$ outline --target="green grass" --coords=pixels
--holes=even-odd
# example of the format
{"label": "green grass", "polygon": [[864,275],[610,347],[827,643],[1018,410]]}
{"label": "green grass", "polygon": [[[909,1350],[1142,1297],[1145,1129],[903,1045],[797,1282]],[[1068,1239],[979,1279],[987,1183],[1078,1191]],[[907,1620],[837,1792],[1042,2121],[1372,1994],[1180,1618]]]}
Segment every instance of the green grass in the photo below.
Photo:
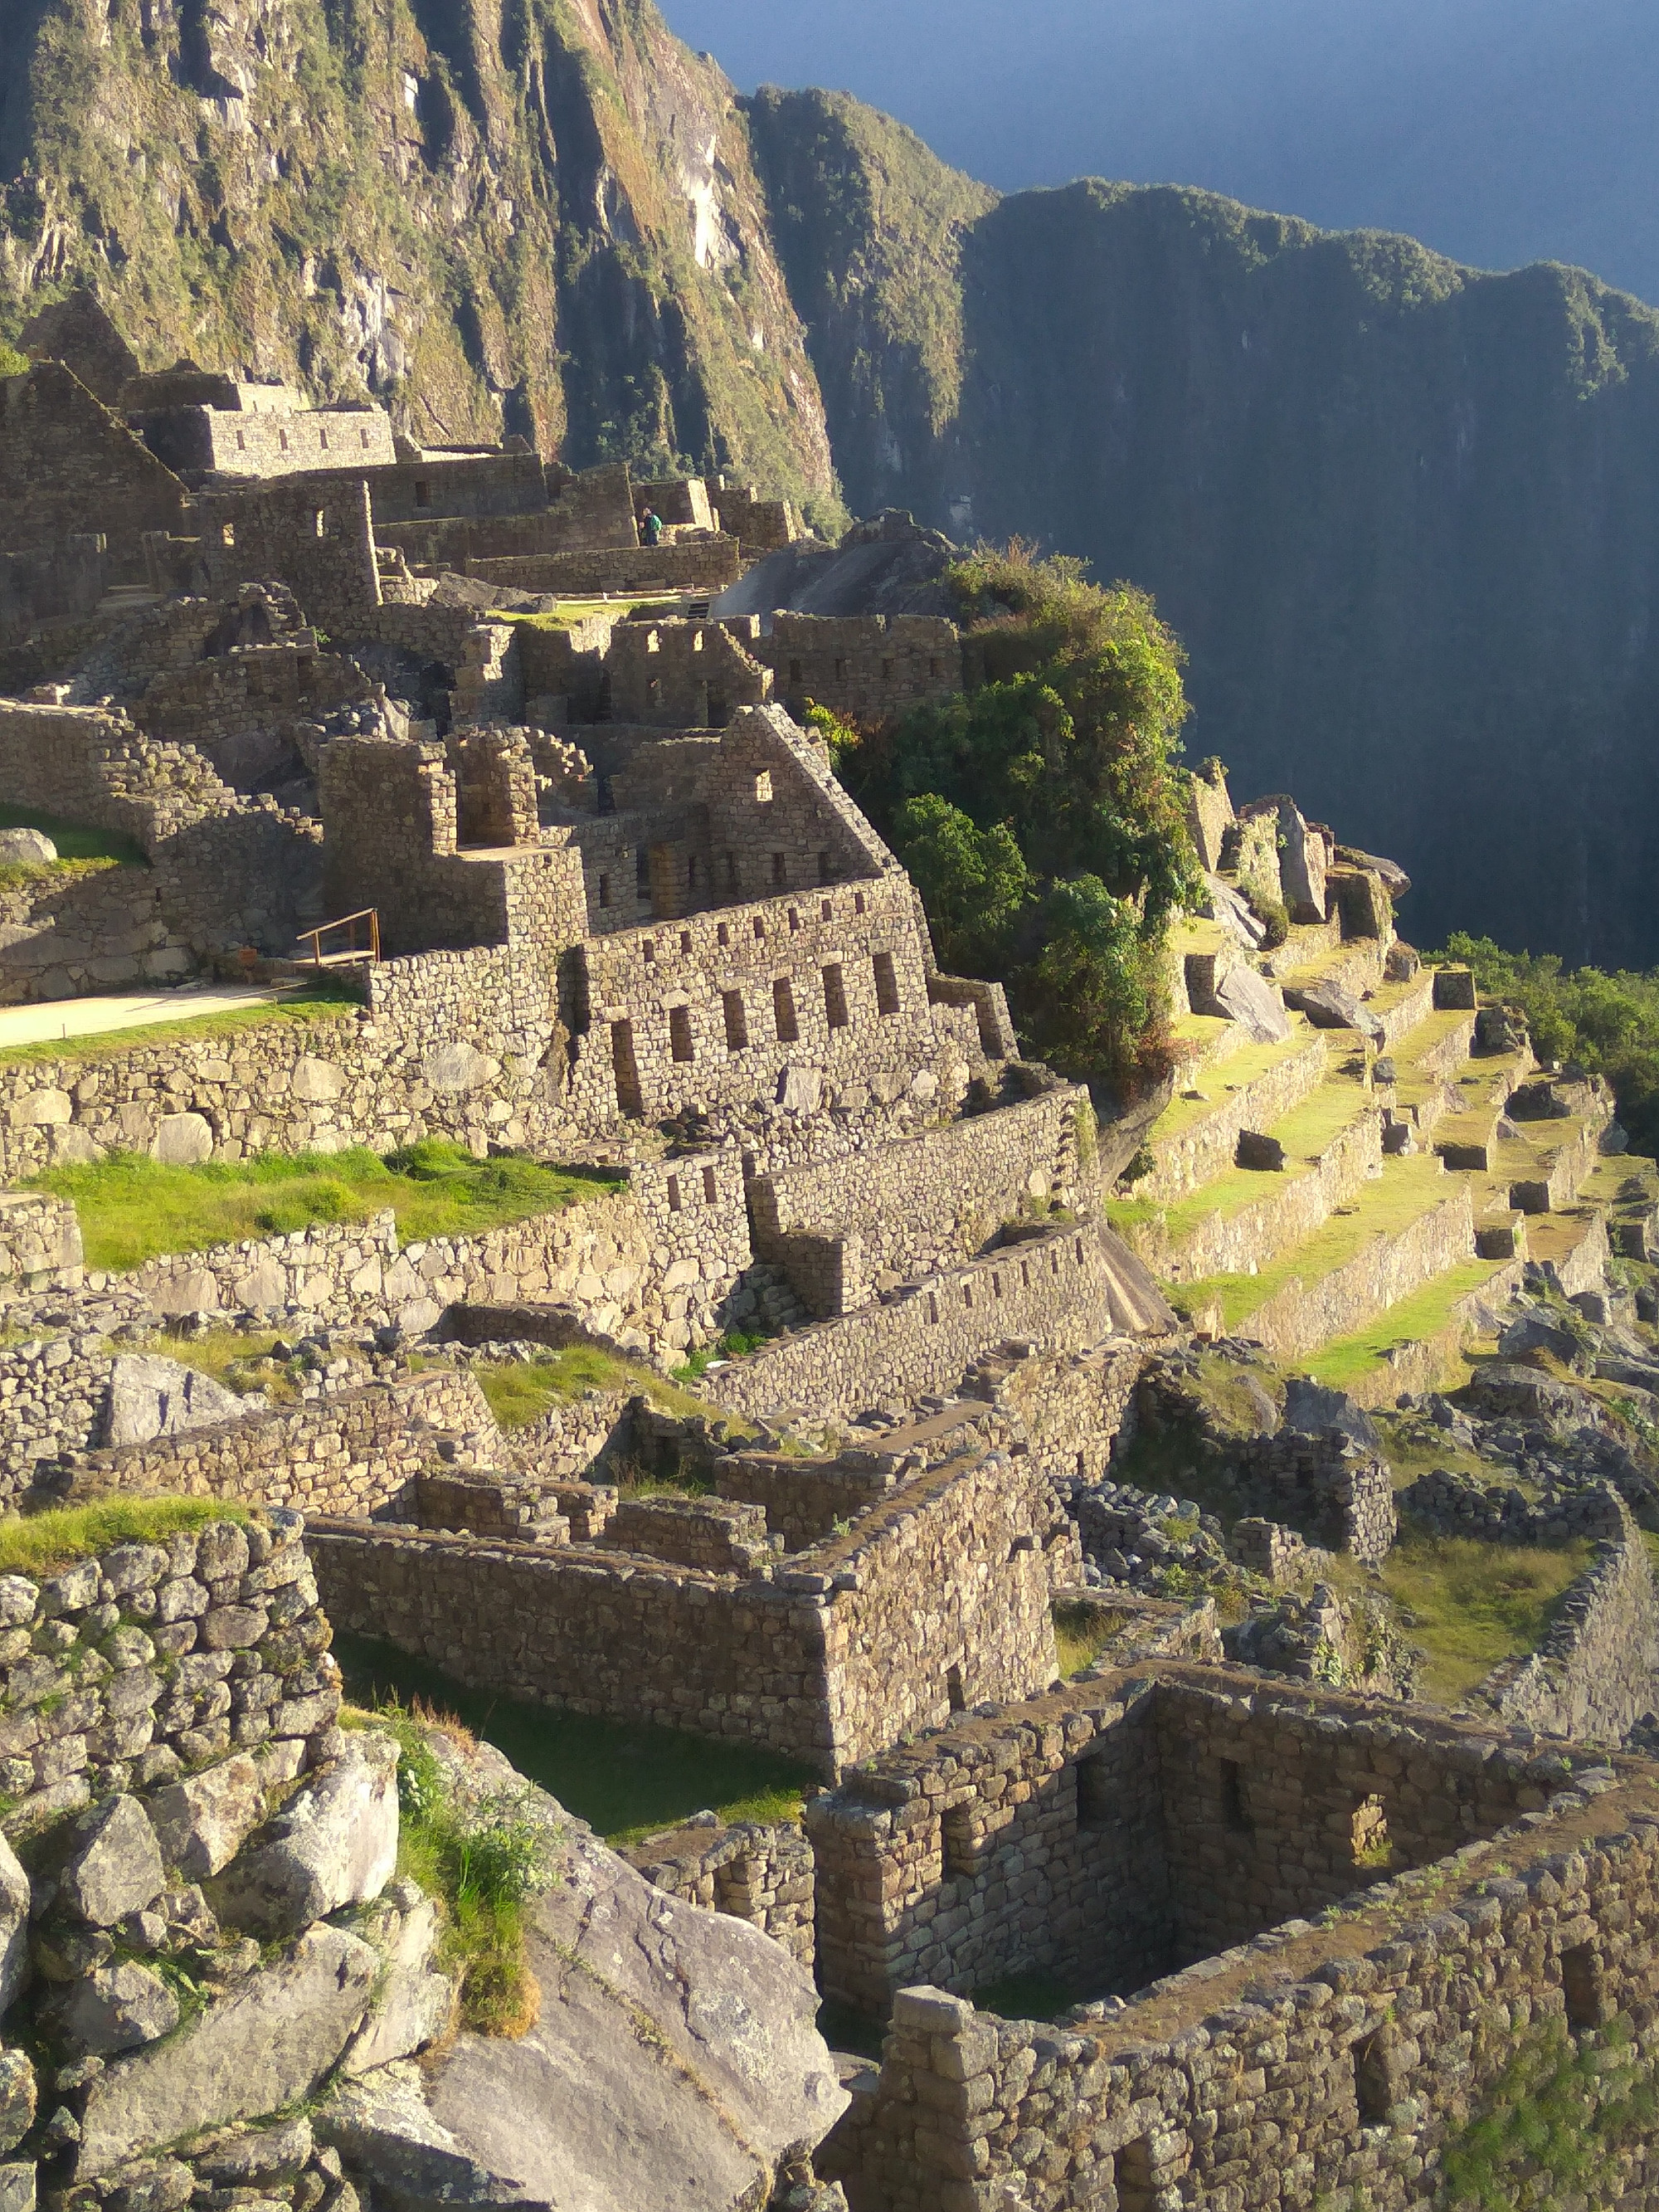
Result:
{"label": "green grass", "polygon": [[472,1371],[501,1428],[510,1431],[538,1420],[556,1406],[574,1402],[591,1389],[641,1393],[661,1410],[681,1415],[697,1413],[717,1418],[717,1409],[643,1365],[589,1346],[572,1346],[550,1354],[545,1360],[476,1364]]}
{"label": "green grass", "polygon": [[1229,1095],[1242,1089],[1286,1060],[1307,1049],[1310,1032],[1297,1023],[1289,1040],[1248,1046],[1200,1072],[1191,1087],[1206,1091],[1203,1099],[1189,1099],[1178,1095],[1153,1124],[1146,1139],[1146,1147],[1156,1154],[1175,1139],[1185,1134],[1226,1103]]}
{"label": "green grass", "polygon": [[428,1893],[442,1900],[446,1917],[439,1961],[459,1977],[461,2024],[480,2034],[512,2039],[535,2024],[540,1992],[524,1955],[525,1911],[532,1897],[551,1879],[546,1832],[526,1816],[522,1795],[487,1798],[469,1812],[456,1804],[422,1717],[397,1702],[387,1702],[372,1717],[399,1743],[398,1873],[416,1879]]}
{"label": "green grass", "polygon": [[167,1358],[202,1373],[240,1395],[257,1390],[265,1392],[275,1400],[294,1396],[295,1384],[283,1370],[253,1372],[254,1364],[268,1358],[281,1339],[276,1332],[243,1332],[221,1328],[185,1339],[160,1331],[125,1348],[135,1352]]}
{"label": "green grass", "polygon": [[1653,2057],[1639,2047],[1628,2019],[1620,2014],[1603,2027],[1578,2039],[1557,2018],[1537,2024],[1519,2039],[1496,2081],[1463,2125],[1449,2136],[1440,2155],[1445,2203],[1450,2212],[1551,2212],[1568,2203],[1600,2211],[1622,2187],[1620,2154],[1639,2154],[1659,2134],[1659,2084]]}
{"label": "green grass", "polygon": [[1232,1168],[1180,1200],[1160,1205],[1153,1201],[1115,1201],[1109,1209],[1112,1225],[1119,1231],[1156,1223],[1171,1243],[1179,1242],[1214,1216],[1228,1217],[1268,1199],[1308,1174],[1337,1138],[1357,1121],[1370,1103],[1370,1095],[1356,1079],[1333,1075],[1301,1106],[1267,1132],[1284,1146],[1288,1162],[1283,1171]]}
{"label": "green grass", "polygon": [[148,866],[141,848],[131,839],[116,832],[72,823],[40,811],[0,805],[0,829],[25,828],[38,830],[51,838],[56,846],[60,861],[100,861],[106,865]]}
{"label": "green grass", "polygon": [[161,1022],[0,1048],[0,1066],[41,1062],[66,1063],[103,1060],[156,1045],[179,1048],[199,1041],[271,1023],[295,1022],[343,1025],[361,1009],[362,1001],[345,985],[324,980],[267,1002],[174,1022]]}
{"label": "green grass", "polygon": [[1332,1388],[1348,1389],[1380,1360],[1384,1352],[1400,1344],[1430,1340],[1452,1327],[1455,1304],[1485,1284],[1505,1262],[1474,1259],[1459,1264],[1378,1316],[1365,1329],[1329,1343],[1308,1363],[1307,1370],[1317,1381]]}
{"label": "green grass", "polygon": [[779,1823],[799,1819],[805,1789],[818,1779],[804,1766],[750,1745],[712,1741],[672,1729],[569,1713],[465,1688],[437,1668],[379,1641],[340,1634],[334,1645],[352,1699],[368,1707],[417,1697],[454,1716],[614,1845],[636,1842],[707,1808],[729,1820]]}
{"label": "green grass", "polygon": [[[1415,1616],[1407,1632],[1427,1654],[1422,1691],[1437,1702],[1457,1704],[1501,1662],[1536,1650],[1555,1617],[1565,1592],[1589,1565],[1594,1547],[1586,1540],[1553,1547],[1515,1547],[1413,1533],[1408,1529],[1381,1566],[1387,1594]],[[1333,1577],[1359,1588],[1360,1570],[1340,1562]]]}
{"label": "green grass", "polygon": [[172,1167],[137,1154],[117,1154],[101,1162],[46,1170],[25,1185],[73,1201],[80,1221],[88,1266],[124,1271],[160,1255],[193,1251],[330,1222],[361,1223],[388,1207],[396,1214],[401,1241],[473,1234],[607,1194],[617,1180],[555,1169],[515,1155],[479,1162],[459,1146],[428,1139],[383,1160],[362,1147],[335,1154],[263,1154],[250,1161]]}
{"label": "green grass", "polygon": [[1076,1601],[1054,1603],[1052,1613],[1060,1676],[1068,1680],[1092,1664],[1122,1626],[1126,1616],[1113,1613],[1101,1605]]}
{"label": "green grass", "polygon": [[247,1507],[234,1501],[201,1498],[141,1497],[113,1499],[0,1521],[0,1571],[40,1576],[128,1540],[159,1541],[173,1534],[227,1521],[246,1526],[251,1516]]}
{"label": "green grass", "polygon": [[491,622],[519,624],[536,630],[554,631],[568,629],[594,615],[611,616],[620,619],[634,608],[648,605],[661,607],[665,614],[678,607],[685,595],[681,593],[659,593],[636,596],[616,596],[609,599],[562,600],[556,609],[537,613],[489,610],[484,618]]}
{"label": "green grass", "polygon": [[1446,1176],[1437,1158],[1419,1156],[1387,1163],[1381,1181],[1366,1184],[1350,1212],[1333,1215],[1312,1237],[1283,1252],[1255,1275],[1224,1275],[1178,1285],[1171,1295],[1189,1312],[1213,1302],[1220,1303],[1227,1328],[1234,1329],[1294,1279],[1311,1285],[1349,1262],[1380,1232],[1396,1237],[1433,1205],[1453,1195],[1457,1185]]}
{"label": "green grass", "polygon": [[1098,1985],[1076,1980],[1054,1969],[1037,1968],[1009,1974],[975,1990],[972,2000],[976,2006],[1006,2019],[1051,2021],[1078,2003],[1089,2002],[1103,1994]]}

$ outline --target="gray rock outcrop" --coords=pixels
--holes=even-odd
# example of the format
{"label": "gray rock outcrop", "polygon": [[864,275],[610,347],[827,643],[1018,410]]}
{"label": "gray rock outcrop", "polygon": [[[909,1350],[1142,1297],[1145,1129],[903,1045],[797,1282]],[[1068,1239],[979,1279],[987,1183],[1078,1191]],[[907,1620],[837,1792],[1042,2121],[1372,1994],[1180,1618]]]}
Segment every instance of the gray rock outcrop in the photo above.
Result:
{"label": "gray rock outcrop", "polygon": [[270,1839],[241,1854],[216,1886],[216,1900],[223,1918],[266,1935],[301,1927],[344,1906],[377,1898],[395,1870],[398,1828],[395,1744],[379,1733],[350,1736],[339,1759],[296,1791],[274,1825]]}
{"label": "gray rock outcrop", "polygon": [[146,1355],[123,1355],[112,1363],[102,1443],[111,1447],[148,1442],[158,1437],[241,1417],[246,1410],[241,1399],[205,1374],[173,1360]]}

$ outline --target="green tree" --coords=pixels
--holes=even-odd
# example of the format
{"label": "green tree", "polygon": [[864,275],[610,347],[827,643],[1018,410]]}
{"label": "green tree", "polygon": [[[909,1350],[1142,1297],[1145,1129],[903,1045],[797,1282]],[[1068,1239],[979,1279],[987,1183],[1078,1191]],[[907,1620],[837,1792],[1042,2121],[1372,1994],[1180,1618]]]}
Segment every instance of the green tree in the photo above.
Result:
{"label": "green tree", "polygon": [[917,708],[893,726],[833,744],[841,774],[894,842],[921,887],[943,962],[1004,980],[1026,1045],[1075,1074],[1130,1082],[1158,1071],[1166,1054],[1167,1011],[1161,983],[1163,952],[1173,916],[1192,903],[1200,878],[1186,823],[1184,775],[1176,765],[1185,703],[1182,649],[1147,595],[1129,586],[1095,586],[1076,561],[1038,557],[1020,544],[979,550],[955,564],[947,576],[964,629],[971,684],[964,696]]}
{"label": "green tree", "polygon": [[1558,956],[1510,952],[1487,938],[1454,932],[1439,957],[1469,964],[1483,994],[1513,1006],[1524,1014],[1535,1052],[1540,1059],[1578,1064],[1588,1072],[1606,1075],[1615,1091],[1620,1118],[1638,1152],[1650,1157],[1659,1151],[1659,970],[1607,973],[1589,967],[1567,971]]}

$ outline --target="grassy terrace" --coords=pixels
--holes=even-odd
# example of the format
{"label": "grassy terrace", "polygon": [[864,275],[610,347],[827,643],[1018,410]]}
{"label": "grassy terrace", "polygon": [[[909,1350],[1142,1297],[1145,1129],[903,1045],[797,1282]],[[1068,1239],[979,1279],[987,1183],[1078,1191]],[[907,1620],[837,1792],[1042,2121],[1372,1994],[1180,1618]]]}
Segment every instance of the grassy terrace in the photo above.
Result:
{"label": "grassy terrace", "polygon": [[177,1533],[227,1521],[245,1524],[251,1516],[246,1505],[215,1498],[180,1497],[144,1497],[113,1499],[21,1517],[0,1519],[0,1572],[41,1576],[126,1541],[159,1542]]}
{"label": "grassy terrace", "polygon": [[[1585,1540],[1553,1547],[1510,1547],[1474,1540],[1413,1534],[1408,1530],[1382,1565],[1382,1580],[1389,1595],[1409,1613],[1408,1633],[1428,1656],[1422,1682],[1423,1693],[1439,1703],[1459,1704],[1496,1665],[1538,1649],[1570,1585],[1589,1568],[1594,1547]],[[1356,1589],[1370,1584],[1352,1562],[1341,1562],[1334,1577]]]}
{"label": "grassy terrace", "polygon": [[627,1844],[682,1821],[696,1811],[711,1808],[730,1820],[778,1821],[799,1818],[805,1789],[817,1778],[795,1763],[750,1745],[712,1741],[672,1729],[576,1715],[466,1688],[433,1667],[380,1642],[343,1634],[334,1643],[349,1696],[361,1705],[417,1698],[454,1716],[613,1844]]}
{"label": "grassy terrace", "polygon": [[245,1162],[170,1167],[136,1154],[117,1154],[100,1163],[49,1170],[24,1186],[70,1200],[81,1223],[88,1264],[101,1270],[129,1270],[155,1256],[197,1250],[331,1222],[360,1223],[388,1208],[395,1213],[401,1241],[472,1235],[604,1194],[617,1187],[618,1178],[564,1170],[514,1155],[479,1162],[458,1146],[428,1139],[383,1159],[360,1147],[337,1154],[264,1155]]}
{"label": "grassy terrace", "polygon": [[0,829],[27,828],[37,830],[51,838],[58,849],[58,863],[16,864],[0,869],[0,885],[27,878],[88,872],[89,866],[147,864],[137,842],[117,833],[76,823],[36,810],[0,805]]}
{"label": "grassy terrace", "polygon": [[1281,1254],[1255,1275],[1223,1275],[1179,1286],[1171,1295],[1189,1311],[1218,1301],[1229,1329],[1239,1325],[1294,1279],[1310,1285],[1349,1263],[1379,1233],[1397,1237],[1419,1217],[1456,1191],[1456,1180],[1447,1176],[1438,1158],[1431,1155],[1387,1162],[1382,1177],[1365,1185],[1352,1206],[1333,1215],[1313,1236]]}
{"label": "grassy terrace", "polygon": [[1384,1311],[1364,1330],[1332,1341],[1307,1362],[1307,1371],[1326,1386],[1348,1390],[1375,1367],[1387,1352],[1402,1344],[1430,1340],[1453,1328],[1456,1303],[1481,1287],[1506,1262],[1474,1259],[1455,1267]]}
{"label": "grassy terrace", "polygon": [[647,1367],[618,1358],[593,1346],[571,1346],[534,1362],[476,1364],[472,1371],[501,1428],[508,1431],[533,1424],[558,1406],[574,1402],[591,1389],[642,1394],[663,1412],[680,1415],[716,1413],[716,1408]]}
{"label": "grassy terrace", "polygon": [[344,1027],[362,1009],[362,1000],[343,985],[325,981],[307,986],[275,1000],[187,1019],[88,1033],[61,1040],[46,1040],[0,1048],[0,1066],[29,1063],[67,1063],[109,1059],[153,1046],[182,1047],[196,1042],[270,1024],[292,1023]]}
{"label": "grassy terrace", "polygon": [[1157,1154],[1202,1122],[1232,1095],[1308,1048],[1310,1032],[1301,1018],[1292,1017],[1292,1036],[1281,1042],[1249,1045],[1229,1055],[1208,1075],[1212,1087],[1203,1097],[1176,1097],[1153,1124],[1146,1137],[1147,1148]]}
{"label": "grassy terrace", "polygon": [[1174,1243],[1188,1235],[1202,1223],[1216,1216],[1230,1217],[1276,1194],[1316,1167],[1327,1150],[1371,1104],[1371,1095],[1358,1079],[1333,1073],[1304,1104],[1267,1132],[1284,1145],[1288,1165],[1282,1170],[1232,1169],[1180,1200],[1161,1205],[1155,1201],[1113,1201],[1108,1208],[1112,1226],[1121,1231],[1155,1223]]}

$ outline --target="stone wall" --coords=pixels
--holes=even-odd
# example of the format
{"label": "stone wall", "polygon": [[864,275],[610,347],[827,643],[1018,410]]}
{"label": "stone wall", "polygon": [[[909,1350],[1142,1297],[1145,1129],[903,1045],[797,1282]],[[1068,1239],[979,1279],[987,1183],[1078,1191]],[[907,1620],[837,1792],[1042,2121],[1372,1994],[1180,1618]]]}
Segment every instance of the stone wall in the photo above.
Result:
{"label": "stone wall", "polygon": [[1616,1743],[1659,1699],[1659,1612],[1650,1559],[1643,1535],[1617,1492],[1603,1485],[1599,1494],[1604,1511],[1616,1521],[1616,1533],[1598,1545],[1592,1565],[1569,1589],[1540,1645],[1531,1655],[1504,1662],[1478,1686],[1470,1701],[1508,1725],[1571,1738]]}
{"label": "stone wall", "polygon": [[149,1442],[86,1454],[72,1464],[57,1487],[70,1504],[125,1493],[206,1496],[291,1507],[307,1514],[357,1516],[414,1510],[414,1485],[418,1473],[434,1459],[440,1431],[493,1430],[493,1416],[471,1374],[437,1369],[397,1381],[334,1392],[299,1405],[160,1437]]}
{"label": "stone wall", "polygon": [[0,1507],[11,1510],[35,1481],[41,1462],[55,1462],[64,1454],[84,1451],[102,1438],[113,1359],[100,1330],[90,1329],[25,1339],[0,1346]]}
{"label": "stone wall", "polygon": [[274,1511],[256,1516],[246,1528],[224,1521],[150,1543],[129,1541],[52,1574],[0,1577],[5,1655],[0,1661],[0,1790],[6,1796],[3,1832],[17,1840],[110,1793],[168,1784],[185,1769],[280,1738],[295,1747],[295,1771],[332,1724],[340,1700],[337,1676],[297,1516]]}
{"label": "stone wall", "polygon": [[468,557],[461,571],[491,584],[565,598],[690,593],[718,593],[737,581],[743,568],[738,541],[727,536],[644,548],[532,552],[501,557]]}
{"label": "stone wall", "polygon": [[1051,1510],[1022,1461],[977,1456],[928,1471],[881,1500],[849,1533],[743,1579],[592,1546],[538,1547],[315,1522],[308,1538],[331,1617],[339,1626],[384,1637],[475,1686],[558,1705],[760,1744],[801,1759],[828,1777],[909,1729],[941,1721],[957,1702],[1023,1696],[1055,1677],[1044,1540]]}
{"label": "stone wall", "polygon": [[1326,1047],[1322,1035],[1314,1030],[1297,1042],[1262,1075],[1248,1083],[1179,1136],[1160,1140],[1153,1132],[1157,1164],[1152,1174],[1134,1183],[1133,1199],[1163,1204],[1182,1199],[1230,1170],[1235,1164],[1239,1135],[1246,1129],[1267,1130],[1291,1113],[1319,1088],[1326,1074]]}
{"label": "stone wall", "polygon": [[1331,1140],[1310,1170],[1297,1161],[1290,1174],[1263,1173],[1259,1198],[1237,1210],[1218,1211],[1172,1236],[1161,1216],[1124,1228],[1125,1239],[1160,1277],[1168,1281],[1204,1281],[1216,1275],[1255,1273],[1276,1254],[1304,1242],[1341,1205],[1349,1202],[1382,1164],[1383,1120],[1382,1109],[1366,1104],[1349,1126]]}
{"label": "stone wall", "polygon": [[[1158,1984],[1122,2009],[1103,2008],[1060,2027],[1000,2019],[926,1985],[899,1996],[876,2091],[857,2102],[817,2155],[818,2171],[843,2179],[854,2212],[960,2212],[1007,2198],[1038,2212],[1255,2212],[1362,2196],[1376,2212],[1416,2212],[1437,2194],[1442,2148],[1513,2062],[1518,2040],[1555,2023],[1578,2033],[1623,2014],[1642,2027],[1650,2015],[1651,1948],[1659,1933],[1659,1829],[1651,1809],[1655,1771],[1634,1762],[1578,1776],[1578,1787],[1559,1790],[1565,1762],[1540,1761],[1529,1777],[1523,1753],[1497,1753],[1518,1775],[1517,1796],[1541,1808],[1426,1875],[1407,1875],[1341,1905],[1326,1927],[1298,1922]],[[1659,2161],[1640,2131],[1607,2153],[1596,2184],[1610,2202],[1644,2203],[1659,2181]]]}
{"label": "stone wall", "polygon": [[614,463],[571,475],[530,453],[501,453],[451,459],[431,454],[370,477],[377,543],[402,550],[410,564],[448,568],[465,574],[474,558],[638,547],[634,504],[626,466]]}
{"label": "stone wall", "polygon": [[1118,1449],[1127,1447],[1136,1431],[1138,1387],[1152,1353],[1146,1343],[1116,1334],[1080,1352],[1046,1352],[1025,1346],[1000,1347],[977,1361],[963,1379],[963,1394],[983,1397],[1012,1424],[1041,1470],[1051,1479],[1071,1477],[1097,1482],[1104,1477]]}
{"label": "stone wall", "polygon": [[927,1279],[877,1304],[791,1334],[709,1373],[705,1387],[720,1405],[736,1413],[758,1417],[787,1407],[810,1408],[819,1419],[845,1419],[872,1405],[911,1404],[923,1395],[948,1391],[983,1352],[1006,1339],[1030,1340],[1054,1350],[1079,1352],[1112,1334],[1113,1322],[1105,1253],[1093,1224],[1040,1235]]}
{"label": "stone wall", "polygon": [[27,1296],[41,1291],[78,1289],[82,1280],[83,1253],[78,1218],[72,1202],[43,1194],[0,1191],[0,1315],[9,1295]]}
{"label": "stone wall", "polygon": [[27,374],[0,380],[0,501],[7,514],[9,538],[18,544],[51,544],[70,532],[102,534],[107,540],[111,583],[142,581],[143,533],[177,528],[185,496],[184,486],[118,417],[103,406],[61,362],[35,362]]}
{"label": "stone wall", "polygon": [[753,1178],[750,1191],[757,1255],[795,1273],[790,1263],[801,1238],[836,1245],[839,1303],[805,1303],[822,1317],[858,1307],[898,1282],[978,1253],[1002,1227],[1052,1206],[1091,1213],[1098,1194],[1079,1158],[1079,1117],[1093,1113],[1086,1090],[1062,1084],[1041,1096],[961,1120],[891,1146],[872,1158],[836,1158]]}
{"label": "stone wall", "polygon": [[333,635],[348,635],[354,620],[381,603],[382,594],[374,544],[368,486],[360,477],[316,482],[301,478],[262,484],[255,489],[201,494],[196,503],[200,537],[197,556],[210,595],[228,596],[242,583],[278,580],[292,589],[309,620]]}
{"label": "stone wall", "polygon": [[1135,1988],[1292,1917],[1310,1918],[1397,1868],[1424,1866],[1542,1803],[1540,1775],[1565,1769],[1495,1753],[1492,1735],[1422,1713],[1267,1688],[1251,1673],[1157,1660],[1144,1676],[1119,1668],[994,1716],[968,1715],[850,1773],[805,1812],[818,1872],[818,1972],[826,1996],[880,2014],[895,1990],[922,1978],[963,1996],[1012,1973],[1054,1968],[1100,1997]]}
{"label": "stone wall", "polygon": [[1309,1285],[1296,1279],[1256,1309],[1240,1325],[1240,1331],[1283,1360],[1296,1358],[1352,1332],[1431,1279],[1475,1255],[1472,1194],[1466,1179],[1447,1178],[1453,1184],[1448,1194],[1394,1233],[1377,1233],[1352,1261]]}
{"label": "stone wall", "polygon": [[732,635],[732,625],[666,619],[658,623],[624,622],[614,626],[605,659],[613,719],[629,725],[700,728],[723,727],[738,707],[766,705],[774,690],[770,672],[755,656],[755,637]]}
{"label": "stone wall", "polygon": [[872,726],[902,715],[914,706],[956,696],[964,688],[961,646],[956,626],[945,617],[916,616],[824,617],[781,611],[773,617],[769,633],[749,643],[749,650],[774,673],[777,694],[797,720],[814,703],[861,726]]}
{"label": "stone wall", "polygon": [[810,1972],[814,1960],[814,1868],[811,1847],[801,1828],[793,1823],[725,1825],[712,1816],[647,1838],[621,1854],[650,1882],[673,1897],[749,1922],[782,1946]]}

